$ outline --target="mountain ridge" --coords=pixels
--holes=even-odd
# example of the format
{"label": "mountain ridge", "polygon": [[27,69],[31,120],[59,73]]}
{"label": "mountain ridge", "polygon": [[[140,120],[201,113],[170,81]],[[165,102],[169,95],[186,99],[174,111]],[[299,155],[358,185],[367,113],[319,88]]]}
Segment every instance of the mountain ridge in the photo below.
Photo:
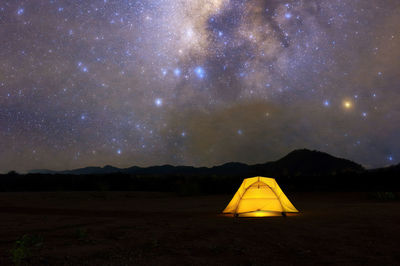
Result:
{"label": "mountain ridge", "polygon": [[109,165],[101,167],[91,166],[69,170],[56,171],[45,169],[30,170],[28,173],[33,174],[56,174],[79,175],[87,175],[110,174],[116,173],[137,174],[191,174],[251,174],[266,173],[273,175],[285,173],[289,175],[296,175],[300,173],[311,175],[319,175],[331,172],[341,172],[352,171],[357,172],[366,170],[363,166],[350,160],[336,157],[324,152],[314,150],[302,149],[297,149],[277,160],[259,164],[254,164],[250,165],[238,162],[230,162],[215,166],[209,167],[202,167],[186,166],[182,165],[176,166],[166,164],[146,167],[133,166],[125,168],[120,168]]}

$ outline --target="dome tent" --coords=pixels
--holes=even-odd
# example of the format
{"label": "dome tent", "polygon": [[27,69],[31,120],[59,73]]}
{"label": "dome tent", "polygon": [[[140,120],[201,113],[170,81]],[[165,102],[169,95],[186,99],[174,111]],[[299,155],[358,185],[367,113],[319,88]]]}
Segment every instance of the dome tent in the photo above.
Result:
{"label": "dome tent", "polygon": [[237,217],[260,217],[271,216],[286,215],[286,213],[297,213],[298,211],[289,200],[283,192],[277,183],[274,178],[259,177],[245,178],[238,190],[228,205],[222,213],[233,214]]}

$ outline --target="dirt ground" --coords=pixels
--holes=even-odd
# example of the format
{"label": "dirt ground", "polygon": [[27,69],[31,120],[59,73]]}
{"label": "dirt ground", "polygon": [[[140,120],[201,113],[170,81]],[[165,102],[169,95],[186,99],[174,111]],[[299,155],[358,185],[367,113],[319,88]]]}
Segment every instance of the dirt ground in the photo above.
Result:
{"label": "dirt ground", "polygon": [[214,196],[178,197],[172,194],[140,192],[38,192],[34,193],[0,193],[0,265],[13,265],[11,249],[15,249],[16,241],[26,234],[41,239],[25,249],[21,263],[31,265],[297,265],[321,264],[340,265],[400,265],[400,202],[381,202],[367,198],[366,193],[301,193],[287,194],[292,203],[301,211],[300,215],[288,217],[250,218],[237,218],[225,217],[219,214],[228,203],[232,195]]}

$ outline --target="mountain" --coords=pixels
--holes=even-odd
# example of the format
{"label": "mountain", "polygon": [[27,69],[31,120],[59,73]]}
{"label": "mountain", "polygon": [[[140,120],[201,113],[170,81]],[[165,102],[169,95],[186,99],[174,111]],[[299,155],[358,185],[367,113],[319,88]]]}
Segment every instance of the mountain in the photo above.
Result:
{"label": "mountain", "polygon": [[349,160],[335,157],[326,153],[304,149],[300,149],[292,152],[277,161],[264,163],[264,164],[249,165],[242,163],[238,163],[232,162],[209,168],[205,167],[177,166],[167,165],[146,167],[146,168],[135,166],[127,168],[117,168],[112,166],[98,167],[88,167],[79,169],[62,171],[40,170],[29,171],[31,173],[56,174],[83,175],[96,175],[103,174],[124,173],[136,175],[201,175],[233,175],[252,176],[261,175],[265,176],[312,175],[310,176],[337,173],[365,171],[362,166]]}
{"label": "mountain", "polygon": [[101,174],[110,174],[115,173],[122,172],[122,169],[121,169],[111,166],[108,165],[104,167],[88,167],[72,170],[70,170],[60,171],[56,173],[63,174],[82,175]]}
{"label": "mountain", "polygon": [[279,160],[272,163],[268,163],[263,165],[257,165],[267,172],[272,172],[278,175],[312,175],[310,176],[319,175],[325,175],[334,173],[355,172],[360,172],[366,170],[361,165],[346,159],[338,158],[326,153],[317,151],[312,151],[305,149],[300,149],[291,152]]}
{"label": "mountain", "polygon": [[249,165],[242,163],[231,162],[212,167],[175,166],[167,165],[144,167],[133,166],[128,168],[119,168],[111,166],[99,167],[87,167],[79,169],[63,171],[39,170],[31,171],[31,174],[22,175],[12,172],[6,175],[0,175],[0,191],[88,191],[93,190],[126,191],[154,191],[175,192],[179,195],[234,193],[245,177],[262,176],[277,178],[280,186],[289,191],[400,191],[400,164],[377,169],[365,170],[361,165],[345,159],[335,157],[326,153],[304,149],[295,150],[278,160],[261,164]]}
{"label": "mountain", "polygon": [[398,176],[400,180],[400,163],[396,165],[393,165],[381,168],[373,169],[367,171],[370,173],[374,173],[380,175],[391,175]]}
{"label": "mountain", "polygon": [[32,169],[34,170],[29,170],[28,173],[31,174],[56,174],[60,172],[57,171],[45,169]]}
{"label": "mountain", "polygon": [[400,171],[400,163],[398,164],[393,166],[393,167],[396,171]]}

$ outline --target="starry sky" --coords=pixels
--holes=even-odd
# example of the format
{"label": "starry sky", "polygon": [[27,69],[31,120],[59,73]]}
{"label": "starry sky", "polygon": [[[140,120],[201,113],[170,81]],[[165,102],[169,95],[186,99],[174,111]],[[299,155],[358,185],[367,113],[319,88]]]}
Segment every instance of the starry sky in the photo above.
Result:
{"label": "starry sky", "polygon": [[258,163],[275,160],[296,148],[316,149],[356,161],[367,167],[376,167],[399,163],[400,156],[400,0],[298,0],[288,1],[266,0],[69,0],[1,0],[0,6],[0,172],[47,168],[57,170],[110,164],[119,167],[156,165],[161,164],[211,166],[231,161]]}

